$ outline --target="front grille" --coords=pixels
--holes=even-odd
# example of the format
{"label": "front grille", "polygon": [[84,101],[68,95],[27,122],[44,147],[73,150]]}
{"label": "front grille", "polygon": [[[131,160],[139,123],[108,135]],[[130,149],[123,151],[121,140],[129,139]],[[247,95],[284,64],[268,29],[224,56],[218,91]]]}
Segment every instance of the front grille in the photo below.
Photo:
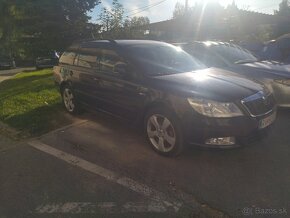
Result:
{"label": "front grille", "polygon": [[261,91],[257,93],[244,99],[241,101],[248,111],[252,116],[258,116],[266,114],[272,111],[275,106],[275,100],[272,94],[265,95],[264,92]]}

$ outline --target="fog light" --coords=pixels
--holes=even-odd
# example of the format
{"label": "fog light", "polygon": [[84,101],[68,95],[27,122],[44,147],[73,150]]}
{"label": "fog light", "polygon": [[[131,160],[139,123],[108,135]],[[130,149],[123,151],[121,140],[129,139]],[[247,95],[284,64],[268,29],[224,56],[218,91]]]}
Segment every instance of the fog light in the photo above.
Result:
{"label": "fog light", "polygon": [[235,137],[225,137],[221,138],[213,138],[207,139],[205,143],[209,145],[234,145],[235,143]]}

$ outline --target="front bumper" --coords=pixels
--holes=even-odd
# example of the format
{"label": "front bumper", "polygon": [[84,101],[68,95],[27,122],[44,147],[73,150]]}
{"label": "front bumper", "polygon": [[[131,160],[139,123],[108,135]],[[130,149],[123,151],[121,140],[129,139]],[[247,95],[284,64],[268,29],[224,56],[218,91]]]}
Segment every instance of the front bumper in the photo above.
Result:
{"label": "front bumper", "polygon": [[[192,115],[187,117],[183,122],[183,126],[186,139],[189,144],[193,144],[205,147],[225,148],[229,148],[236,147],[253,143],[262,139],[268,135],[271,128],[272,124],[264,128],[259,128],[259,123],[264,119],[276,113],[276,109],[269,114],[258,117],[253,117],[247,116],[231,118],[212,118],[201,116]],[[207,144],[206,141],[213,138],[223,138],[225,137],[234,137],[235,141],[233,144]]]}

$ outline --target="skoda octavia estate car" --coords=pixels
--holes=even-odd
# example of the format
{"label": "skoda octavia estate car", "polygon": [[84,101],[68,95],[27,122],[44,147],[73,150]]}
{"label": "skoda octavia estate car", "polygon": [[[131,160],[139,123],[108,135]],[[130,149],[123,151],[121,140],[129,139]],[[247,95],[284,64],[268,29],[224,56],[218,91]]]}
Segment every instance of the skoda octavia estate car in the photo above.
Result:
{"label": "skoda octavia estate car", "polygon": [[263,135],[275,120],[276,108],[273,96],[263,85],[228,71],[212,68],[207,68],[184,51],[166,43],[154,41],[132,40],[102,40],[85,42],[70,47],[60,58],[59,65],[54,67],[54,78],[60,89],[65,108],[71,113],[77,113],[81,107],[104,111],[131,121],[142,121],[147,138],[153,149],[163,155],[171,156],[179,154],[185,145],[192,144],[215,147],[231,147],[241,145],[258,136]]}

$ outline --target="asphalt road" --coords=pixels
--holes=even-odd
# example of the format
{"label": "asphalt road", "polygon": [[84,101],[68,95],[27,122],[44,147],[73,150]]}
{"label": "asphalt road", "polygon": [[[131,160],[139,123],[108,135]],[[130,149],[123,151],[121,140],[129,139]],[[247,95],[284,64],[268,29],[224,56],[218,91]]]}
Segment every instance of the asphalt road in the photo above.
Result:
{"label": "asphalt road", "polygon": [[[209,217],[217,217],[223,214],[235,217],[288,217],[290,212],[290,137],[289,133],[290,125],[290,110],[280,110],[273,131],[265,140],[249,146],[228,150],[203,149],[194,147],[189,148],[184,154],[176,158],[165,158],[154,153],[148,145],[139,131],[123,122],[100,113],[94,114],[85,114],[80,117],[83,121],[75,124],[64,129],[58,130],[41,137],[37,142],[48,147],[42,150],[28,145],[30,142],[7,149],[0,150],[0,217],[11,217],[23,214],[50,217],[91,217],[92,213],[86,213],[89,205],[94,204],[94,213],[114,217],[195,217],[205,213]],[[161,205],[158,211],[152,209],[152,196],[135,189],[143,184],[156,191],[167,197],[154,197],[161,202],[180,202],[176,212]],[[109,207],[110,213],[102,207],[98,206],[93,202],[114,202],[118,207]],[[124,211],[128,202],[137,202],[139,206],[137,211]],[[132,183],[123,183],[114,177],[129,178]],[[72,202],[79,202],[76,210],[69,210],[67,205],[72,206]],[[131,203],[131,209],[137,206]],[[122,215],[118,214],[123,209]]]}

